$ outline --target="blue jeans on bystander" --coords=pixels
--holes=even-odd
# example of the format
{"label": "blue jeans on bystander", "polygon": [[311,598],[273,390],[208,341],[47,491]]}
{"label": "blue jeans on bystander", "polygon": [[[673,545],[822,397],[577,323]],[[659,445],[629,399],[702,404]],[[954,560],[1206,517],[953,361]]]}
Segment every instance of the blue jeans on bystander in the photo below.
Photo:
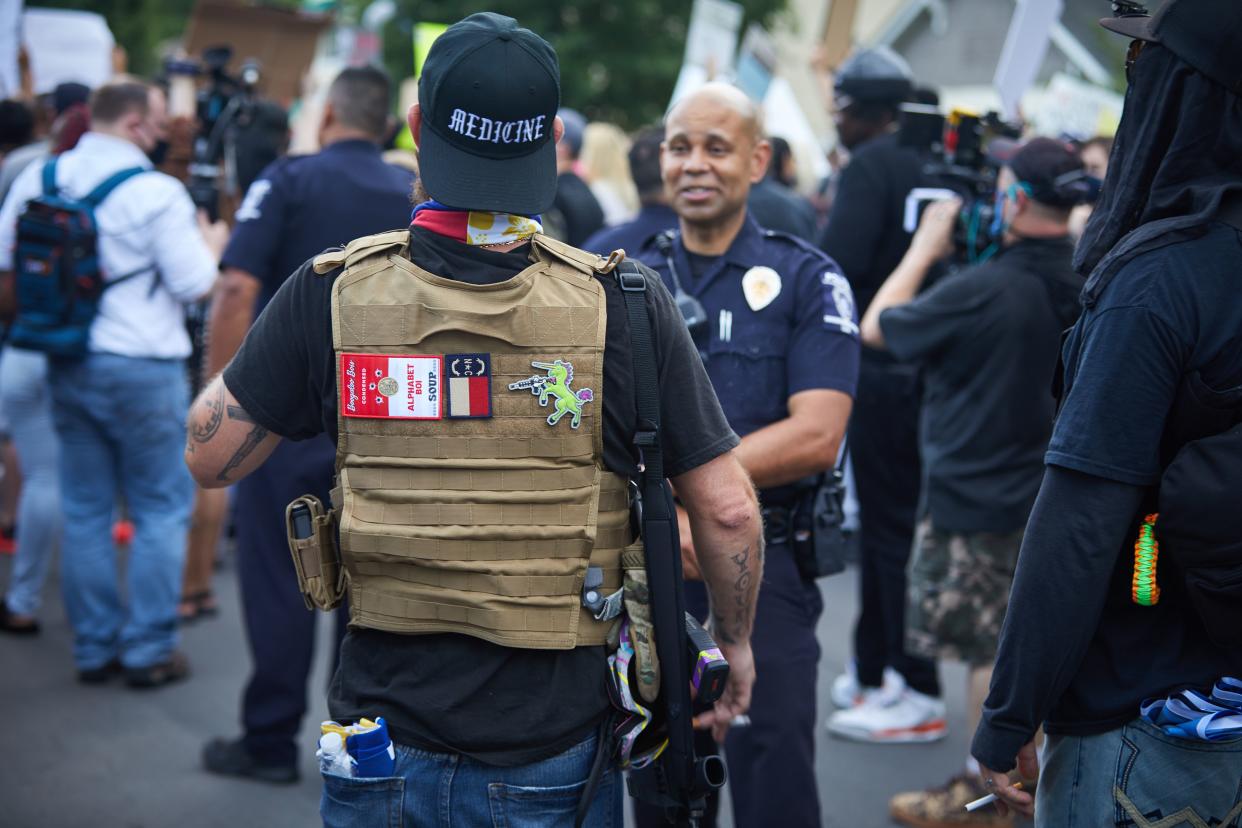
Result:
{"label": "blue jeans on bystander", "polygon": [[[79,670],[96,669],[118,657],[126,668],[145,668],[168,660],[177,643],[177,602],[179,598],[193,488],[183,457],[188,394],[184,363],[178,360],[144,359],[95,352],[80,360],[51,362],[53,414],[62,449],[61,467],[64,526],[62,546],[62,583],[67,614],[75,633],[74,658]],[[127,571],[126,607],[119,589],[117,555],[111,530],[119,501],[123,501],[134,526]]]}
{"label": "blue jeans on bystander", "polygon": [[1207,742],[1170,736],[1144,720],[1136,719],[1120,728],[1091,736],[1048,735],[1036,798],[1036,828],[1106,828],[1111,825],[1132,828],[1205,828],[1209,825],[1236,828],[1242,823],[1242,740]]}
{"label": "blue jeans on bystander", "polygon": [[[460,755],[437,753],[397,745],[394,777],[354,779],[324,773],[321,814],[325,828],[454,828],[458,826],[505,828],[571,828],[595,756],[598,739],[594,735],[562,753],[542,761],[515,767],[489,766]],[[623,828],[622,810],[623,786],[620,772],[609,766],[604,770],[584,825],[588,828]]]}

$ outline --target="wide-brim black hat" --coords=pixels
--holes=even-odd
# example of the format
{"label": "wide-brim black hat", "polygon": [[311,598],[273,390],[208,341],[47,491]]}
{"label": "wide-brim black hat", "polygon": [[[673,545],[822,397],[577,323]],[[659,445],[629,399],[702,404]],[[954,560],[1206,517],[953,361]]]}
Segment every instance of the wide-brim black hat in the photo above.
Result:
{"label": "wide-brim black hat", "polygon": [[1242,3],[1237,0],[1167,0],[1151,15],[1134,14],[1101,19],[1099,24],[1109,30],[1137,40],[1160,44],[1198,71],[1236,94],[1242,94]]}
{"label": "wide-brim black hat", "polygon": [[437,39],[429,51],[419,83],[419,100],[423,118],[418,141],[423,188],[436,200],[451,208],[533,215],[551,207],[557,188],[554,124],[560,97],[558,61],[550,45],[533,32],[519,27],[514,19],[491,13],[479,13],[454,24]]}

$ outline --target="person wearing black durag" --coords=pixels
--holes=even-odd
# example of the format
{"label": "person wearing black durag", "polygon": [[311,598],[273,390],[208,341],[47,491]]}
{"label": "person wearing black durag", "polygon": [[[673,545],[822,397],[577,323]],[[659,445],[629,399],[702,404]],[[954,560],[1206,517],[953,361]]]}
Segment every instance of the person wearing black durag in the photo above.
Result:
{"label": "person wearing black durag", "polygon": [[[1101,198],[1076,252],[1075,266],[1086,278],[1082,315],[1066,340],[1055,385],[1060,403],[1043,482],[1025,534],[991,688],[971,749],[1002,805],[1036,817],[1036,826],[1235,824],[1242,810],[1242,529],[1236,518],[1242,475],[1242,60],[1242,16],[1230,0],[1169,0],[1152,17],[1135,13],[1101,21],[1105,27],[1134,38],[1127,61],[1129,87]],[[1033,735],[1042,722],[1048,735],[1036,797],[1028,792],[1037,770]],[[1028,789],[1020,791],[1006,773],[1017,765]]]}

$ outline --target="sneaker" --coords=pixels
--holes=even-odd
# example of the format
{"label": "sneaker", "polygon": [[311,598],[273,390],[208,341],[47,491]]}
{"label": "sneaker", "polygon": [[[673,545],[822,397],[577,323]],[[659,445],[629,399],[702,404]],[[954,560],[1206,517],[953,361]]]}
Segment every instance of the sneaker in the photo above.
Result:
{"label": "sneaker", "polygon": [[896,822],[916,828],[1012,828],[1014,822],[1011,816],[1001,816],[994,807],[990,806],[971,812],[965,811],[965,805],[989,793],[978,776],[963,774],[950,779],[944,786],[925,791],[899,793],[890,800],[890,815]]}
{"label": "sneaker", "polygon": [[203,748],[202,755],[203,765],[207,771],[215,774],[249,779],[274,784],[292,784],[299,781],[299,772],[296,764],[264,764],[255,759],[246,749],[242,737],[234,740],[214,739]]}
{"label": "sneaker", "polygon": [[877,693],[889,698],[897,696],[905,686],[905,681],[901,674],[889,666],[884,669],[881,687],[864,687],[858,683],[855,663],[851,661],[846,664],[846,671],[833,680],[830,692],[830,700],[836,707],[844,709],[858,706]]}
{"label": "sneaker", "polygon": [[37,635],[40,631],[40,625],[37,619],[10,612],[5,601],[0,598],[0,632],[21,636],[30,636]]}
{"label": "sneaker", "polygon": [[190,671],[188,659],[181,651],[173,651],[166,661],[145,667],[137,668],[125,668],[125,678],[129,687],[137,689],[150,689],[162,686],[188,678]]}
{"label": "sneaker", "polygon": [[870,698],[858,706],[847,710],[839,710],[829,717],[826,726],[832,734],[852,740],[876,743],[907,743],[935,741],[944,738],[947,733],[946,710],[941,700],[904,687],[895,697],[890,698],[881,693]]}
{"label": "sneaker", "polygon": [[77,678],[80,683],[91,685],[97,685],[105,683],[115,676],[118,676],[124,671],[120,660],[115,658],[101,666],[92,668],[78,669]]}

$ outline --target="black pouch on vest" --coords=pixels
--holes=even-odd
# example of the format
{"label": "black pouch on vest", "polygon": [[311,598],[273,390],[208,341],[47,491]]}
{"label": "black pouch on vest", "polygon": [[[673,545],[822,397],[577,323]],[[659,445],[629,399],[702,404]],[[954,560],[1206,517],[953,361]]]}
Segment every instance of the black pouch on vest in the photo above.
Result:
{"label": "black pouch on vest", "polygon": [[821,478],[820,485],[808,492],[798,503],[793,514],[791,540],[796,562],[803,579],[812,580],[840,573],[845,569],[849,542],[844,526],[844,499],[845,495],[844,470],[846,447],[843,443],[837,465]]}
{"label": "black pouch on vest", "polygon": [[335,513],[326,511],[321,501],[313,495],[304,495],[289,503],[286,512],[286,524],[288,541],[303,598],[308,609],[332,610],[340,604],[345,594],[345,573],[336,539]]}
{"label": "black pouch on vest", "polygon": [[1237,521],[1242,487],[1242,423],[1222,433],[1193,441],[1183,446],[1166,470],[1161,482],[1156,536],[1160,544],[1161,563],[1166,556],[1183,575],[1187,597],[1202,621],[1209,637],[1219,646],[1232,649],[1242,648],[1242,525]]}

